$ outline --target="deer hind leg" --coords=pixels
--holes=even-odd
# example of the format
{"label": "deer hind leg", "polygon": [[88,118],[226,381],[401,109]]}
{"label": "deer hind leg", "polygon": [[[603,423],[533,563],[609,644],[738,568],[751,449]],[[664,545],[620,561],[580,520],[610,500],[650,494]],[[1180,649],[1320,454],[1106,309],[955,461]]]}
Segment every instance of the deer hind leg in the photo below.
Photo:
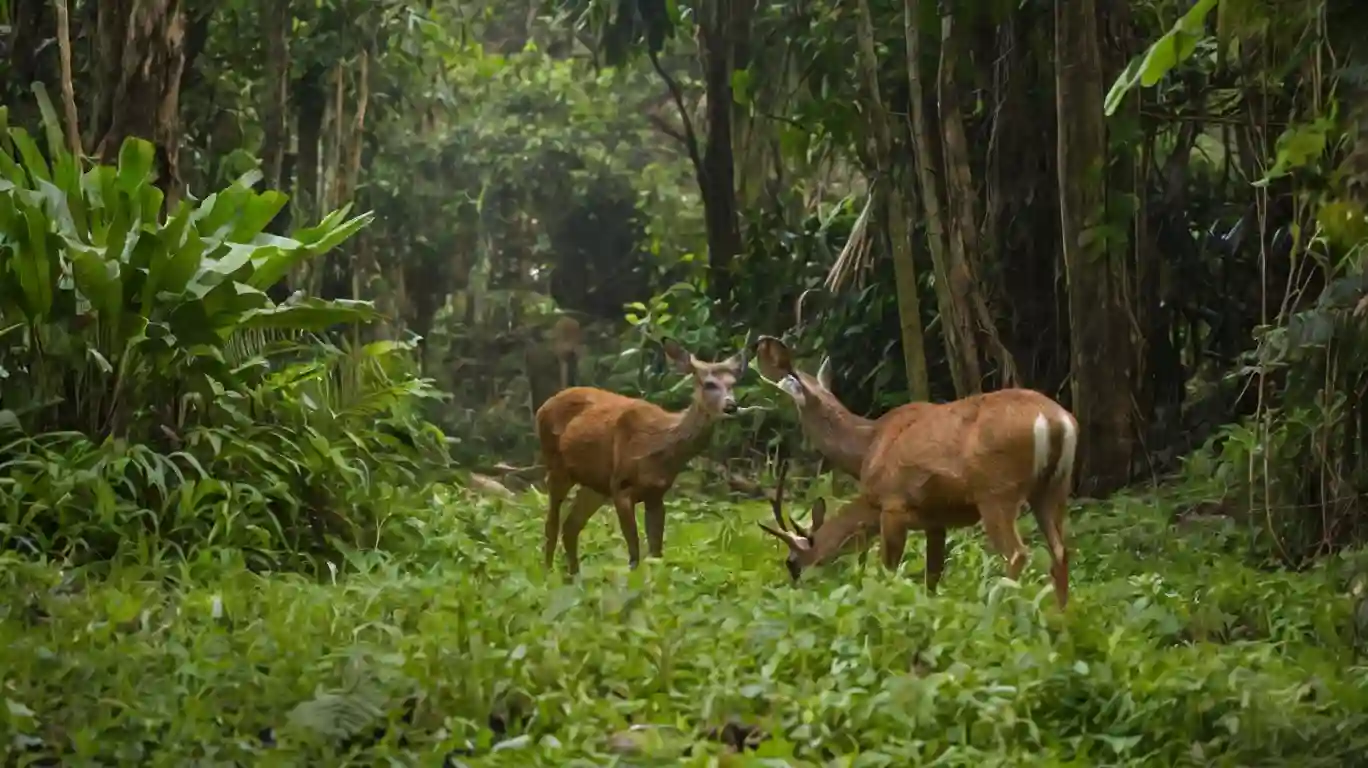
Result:
{"label": "deer hind leg", "polygon": [[927,529],[926,570],[925,582],[928,593],[934,594],[943,573],[946,556],[947,529],[941,527]]}
{"label": "deer hind leg", "polygon": [[640,541],[635,512],[635,502],[629,492],[621,491],[612,498],[623,537],[627,544],[629,560],[629,567],[634,569],[638,566],[640,558]]}
{"label": "deer hind leg", "polygon": [[999,497],[979,502],[978,506],[985,531],[993,548],[1006,562],[1006,571],[1009,579],[1017,580],[1028,559],[1027,550],[1016,527],[1016,518],[1021,506],[1021,499],[1014,497]]}
{"label": "deer hind leg", "polygon": [[563,547],[565,551],[567,574],[572,576],[579,571],[578,542],[580,534],[590,519],[603,505],[606,500],[605,496],[586,486],[580,486],[573,503],[569,514],[565,520],[561,533]]}
{"label": "deer hind leg", "polygon": [[548,470],[547,477],[549,504],[545,523],[544,564],[548,571],[553,565],[556,546],[562,526],[561,515],[561,508],[566,497],[575,484],[566,473],[554,470]]}
{"label": "deer hind leg", "polygon": [[663,540],[665,524],[665,509],[662,495],[653,494],[644,500],[644,515],[649,558],[659,559],[663,558]]}
{"label": "deer hind leg", "polygon": [[896,571],[902,560],[905,550],[907,536],[910,528],[909,518],[901,508],[893,507],[886,507],[881,512],[880,521],[881,555],[884,568],[890,571]]}
{"label": "deer hind leg", "polygon": [[1051,559],[1051,574],[1057,602],[1062,610],[1068,601],[1069,556],[1065,536],[1064,525],[1067,508],[1068,486],[1061,483],[1051,485],[1033,497],[1030,504],[1035,518],[1039,527],[1046,539]]}

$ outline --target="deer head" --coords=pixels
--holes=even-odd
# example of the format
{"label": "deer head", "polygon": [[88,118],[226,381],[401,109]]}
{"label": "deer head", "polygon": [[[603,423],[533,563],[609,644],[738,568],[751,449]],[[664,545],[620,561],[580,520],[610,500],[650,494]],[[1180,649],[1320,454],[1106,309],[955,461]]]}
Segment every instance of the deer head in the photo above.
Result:
{"label": "deer head", "polygon": [[873,422],[852,413],[831,393],[832,375],[830,357],[824,359],[815,378],[798,370],[793,365],[791,349],[779,339],[762,335],[756,347],[759,372],[764,380],[788,394],[797,408],[804,433],[820,452],[839,470],[853,477],[859,477],[862,462],[873,434]]}
{"label": "deer head", "polygon": [[785,565],[795,584],[804,571],[849,551],[860,551],[862,564],[865,552],[879,534],[879,511],[858,497],[841,508],[831,520],[827,522],[825,498],[817,498],[811,509],[811,528],[805,528],[787,516],[783,510],[784,482],[787,470],[787,462],[780,458],[776,489],[770,501],[777,528],[758,522],[760,529],[784,542],[788,550]]}
{"label": "deer head", "polygon": [[779,339],[771,336],[761,336],[756,348],[759,371],[764,380],[788,394],[800,410],[811,407],[819,408],[827,401],[836,401],[831,392],[832,380],[830,358],[825,356],[815,377],[799,371],[793,366],[791,349]]}
{"label": "deer head", "polygon": [[761,529],[785,542],[789,549],[785,564],[793,582],[797,582],[803,570],[815,564],[817,552],[814,547],[814,533],[821,528],[825,520],[825,499],[819,498],[812,508],[812,530],[807,530],[794,521],[786,519],[783,509],[783,486],[788,464],[784,462],[780,466],[776,491],[771,500],[772,510],[778,529],[762,523],[757,523]]}
{"label": "deer head", "polygon": [[749,364],[747,351],[750,339],[748,334],[746,341],[736,354],[719,362],[707,362],[698,359],[675,340],[667,338],[661,343],[671,364],[679,373],[691,375],[694,385],[693,403],[711,417],[732,416],[738,412],[738,405],[734,390],[736,382],[744,376]]}

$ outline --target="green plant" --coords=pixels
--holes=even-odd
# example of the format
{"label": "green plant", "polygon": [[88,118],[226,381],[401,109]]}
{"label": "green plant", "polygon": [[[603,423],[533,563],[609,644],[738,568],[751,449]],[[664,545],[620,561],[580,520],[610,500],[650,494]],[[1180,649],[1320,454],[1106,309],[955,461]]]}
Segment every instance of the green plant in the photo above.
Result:
{"label": "green plant", "polygon": [[186,557],[202,547],[234,546],[277,563],[303,551],[329,548],[329,536],[375,545],[384,508],[411,485],[421,493],[421,473],[445,463],[445,452],[419,454],[408,446],[426,432],[414,404],[437,393],[411,364],[412,344],[387,341],[352,350],[336,347],[324,332],[338,325],[367,323],[379,316],[368,302],[295,297],[277,304],[265,293],[300,265],[329,251],[369,222],[369,213],[347,219],[345,208],[286,238],[262,231],[287,202],[281,192],[254,192],[255,172],[200,201],[185,200],[164,214],[162,192],[152,183],[153,145],[131,137],[123,144],[117,166],[85,165],[64,148],[51,105],[40,87],[37,96],[47,122],[47,153],[21,128],[7,128],[0,109],[0,399],[0,461],[8,470],[0,501],[0,542],[81,560],[123,553],[154,559],[169,548]]}
{"label": "green plant", "polygon": [[[1164,498],[1123,498],[1075,517],[1074,593],[1062,616],[1051,599],[1043,551],[1016,584],[1007,581],[976,530],[952,538],[952,567],[935,597],[914,576],[924,557],[916,540],[898,577],[846,560],[789,587],[778,548],[754,529],[770,512],[763,503],[732,507],[682,497],[672,504],[668,559],[626,571],[613,525],[594,523],[585,531],[583,579],[572,585],[540,569],[541,499],[479,500],[442,491],[395,524],[422,532],[424,548],[409,555],[347,550],[323,583],[284,574],[252,574],[238,556],[211,553],[177,564],[120,566],[106,575],[0,554],[0,641],[6,649],[3,722],[9,747],[31,758],[178,765],[197,760],[342,764],[601,765],[616,759],[632,765],[757,765],[762,757],[794,765],[1343,765],[1368,748],[1368,674],[1356,653],[1352,584],[1368,567],[1364,553],[1346,553],[1301,573],[1259,571],[1224,553],[1229,528],[1174,530]],[[708,732],[732,722],[756,729],[765,737],[744,762]]]}

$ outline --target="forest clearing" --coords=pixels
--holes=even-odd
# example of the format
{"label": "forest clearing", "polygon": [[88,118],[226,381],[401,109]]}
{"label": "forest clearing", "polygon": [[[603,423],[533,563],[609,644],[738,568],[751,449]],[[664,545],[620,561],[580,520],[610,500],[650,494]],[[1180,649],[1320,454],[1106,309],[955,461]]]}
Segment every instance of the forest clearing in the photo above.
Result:
{"label": "forest clearing", "polygon": [[359,765],[486,766],[1368,766],[1368,4],[1317,0],[1030,0],[1023,2],[657,0],[0,0],[0,717],[5,766]]}

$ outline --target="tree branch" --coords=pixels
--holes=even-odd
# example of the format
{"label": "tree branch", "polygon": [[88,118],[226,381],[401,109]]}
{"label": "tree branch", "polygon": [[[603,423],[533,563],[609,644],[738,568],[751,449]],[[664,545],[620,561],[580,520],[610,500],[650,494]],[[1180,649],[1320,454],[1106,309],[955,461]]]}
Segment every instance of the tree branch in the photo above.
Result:
{"label": "tree branch", "polygon": [[694,129],[685,104],[682,90],[678,83],[662,66],[657,53],[648,49],[648,56],[654,69],[666,83],[683,123],[684,135],[683,139],[691,161],[695,168],[696,173],[700,178],[705,174],[696,134]]}
{"label": "tree branch", "polygon": [[77,111],[74,94],[72,68],[68,4],[66,0],[56,0],[57,37],[59,48],[61,79],[60,85],[65,114],[65,133],[69,150],[78,166],[82,152]]}

